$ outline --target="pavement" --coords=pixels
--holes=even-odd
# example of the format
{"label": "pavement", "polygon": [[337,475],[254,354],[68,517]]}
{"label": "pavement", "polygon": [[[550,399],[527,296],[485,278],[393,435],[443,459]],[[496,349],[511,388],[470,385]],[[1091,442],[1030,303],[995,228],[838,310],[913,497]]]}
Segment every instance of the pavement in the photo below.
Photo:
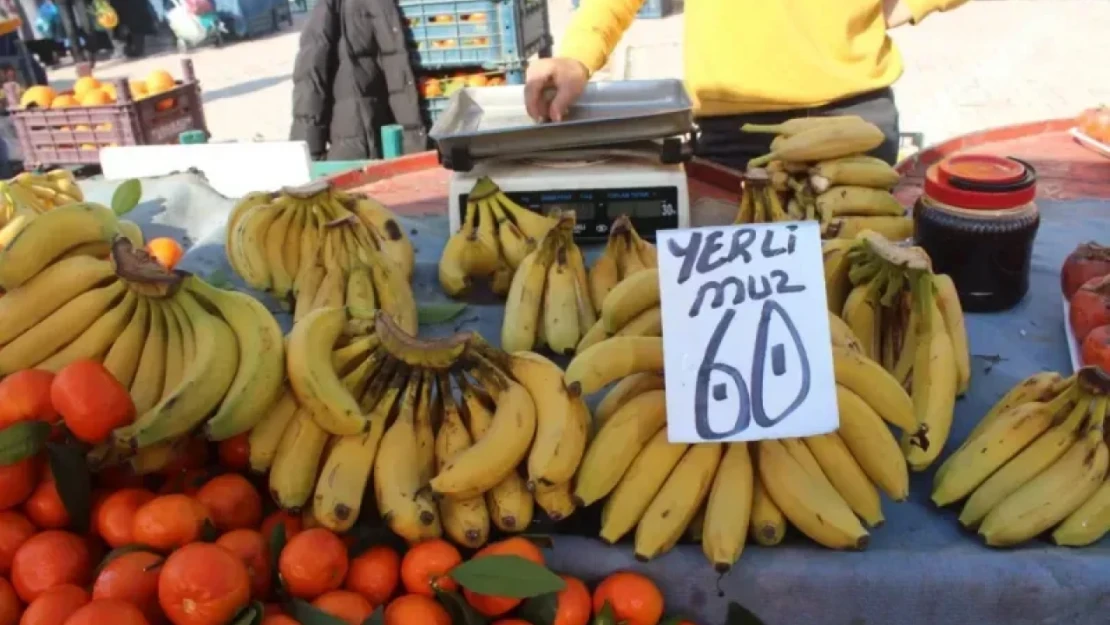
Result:
{"label": "pavement", "polygon": [[[895,87],[904,132],[923,132],[927,144],[978,129],[1049,118],[1070,117],[1090,105],[1110,101],[1110,64],[1106,63],[1106,34],[1110,32],[1110,2],[1103,0],[976,0],[950,13],[933,15],[920,26],[899,28],[893,35],[905,59],[906,71]],[[291,74],[298,43],[298,31],[306,16],[299,14],[292,28],[271,36],[215,48],[204,48],[189,53],[204,90],[205,112],[215,140],[287,138],[290,122]],[[602,79],[682,77],[683,15],[677,14],[664,19],[636,21],[602,73]],[[106,62],[96,66],[99,77],[140,77],[157,67],[179,74],[180,54],[167,53],[129,62]],[[548,0],[553,32],[557,40],[572,14],[571,0]],[[51,80],[73,80],[72,67],[51,71]]]}

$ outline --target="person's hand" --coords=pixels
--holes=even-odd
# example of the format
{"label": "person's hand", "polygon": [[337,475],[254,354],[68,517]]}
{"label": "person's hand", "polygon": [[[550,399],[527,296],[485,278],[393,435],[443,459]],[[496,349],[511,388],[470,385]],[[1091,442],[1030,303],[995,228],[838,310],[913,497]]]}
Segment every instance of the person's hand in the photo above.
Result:
{"label": "person's hand", "polygon": [[[526,109],[529,116],[536,121],[562,121],[570,107],[584,91],[589,79],[588,69],[580,62],[574,59],[557,57],[536,60],[528,65],[524,92]],[[554,90],[554,95],[549,95],[548,90]]]}

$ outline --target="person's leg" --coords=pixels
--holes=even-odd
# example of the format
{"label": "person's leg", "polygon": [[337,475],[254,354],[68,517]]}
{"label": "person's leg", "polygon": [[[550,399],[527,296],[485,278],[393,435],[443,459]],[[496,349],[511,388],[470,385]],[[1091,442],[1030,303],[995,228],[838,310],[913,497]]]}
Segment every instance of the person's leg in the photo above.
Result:
{"label": "person's leg", "polygon": [[59,17],[74,61],[78,63],[85,62],[86,58],[82,44],[81,37],[74,14],[74,6],[69,2],[59,2],[57,5]]}

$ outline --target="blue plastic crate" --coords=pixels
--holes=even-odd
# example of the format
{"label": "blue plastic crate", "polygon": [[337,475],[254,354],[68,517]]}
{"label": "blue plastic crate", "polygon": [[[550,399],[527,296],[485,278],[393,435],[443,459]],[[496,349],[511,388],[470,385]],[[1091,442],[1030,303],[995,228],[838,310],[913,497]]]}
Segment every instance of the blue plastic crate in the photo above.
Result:
{"label": "blue plastic crate", "polygon": [[[637,18],[644,19],[658,19],[666,17],[674,13],[674,0],[645,0],[641,9],[637,14]],[[573,6],[577,10],[580,0],[573,0]]]}
{"label": "blue plastic crate", "polygon": [[[426,123],[430,124],[434,122],[438,117],[447,107],[450,100],[449,96],[427,98],[421,95],[421,107],[424,114]],[[503,75],[505,80],[505,84],[516,85],[523,84],[524,80],[524,73],[522,69],[509,69],[499,71],[497,70],[489,72],[490,75]],[[435,76],[426,76],[421,80],[435,79]],[[441,79],[450,80],[450,75]]]}
{"label": "blue plastic crate", "polygon": [[457,0],[453,1],[399,0],[398,5],[407,24],[408,35],[414,48],[414,62],[420,68],[439,68],[465,66],[502,67],[513,64],[519,64],[532,55],[545,53],[550,48],[551,38],[545,0]]}

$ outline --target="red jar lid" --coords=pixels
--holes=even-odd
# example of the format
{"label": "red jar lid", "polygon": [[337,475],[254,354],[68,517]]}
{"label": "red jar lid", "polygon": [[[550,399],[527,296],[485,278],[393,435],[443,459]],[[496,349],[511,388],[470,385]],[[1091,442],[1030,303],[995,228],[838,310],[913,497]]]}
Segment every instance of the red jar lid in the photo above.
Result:
{"label": "red jar lid", "polygon": [[1018,208],[1032,202],[1036,194],[1036,172],[1030,165],[1016,159],[986,154],[965,154],[950,157],[932,166],[927,170],[924,186],[925,195],[940,203],[958,208],[974,210],[1006,210]]}

